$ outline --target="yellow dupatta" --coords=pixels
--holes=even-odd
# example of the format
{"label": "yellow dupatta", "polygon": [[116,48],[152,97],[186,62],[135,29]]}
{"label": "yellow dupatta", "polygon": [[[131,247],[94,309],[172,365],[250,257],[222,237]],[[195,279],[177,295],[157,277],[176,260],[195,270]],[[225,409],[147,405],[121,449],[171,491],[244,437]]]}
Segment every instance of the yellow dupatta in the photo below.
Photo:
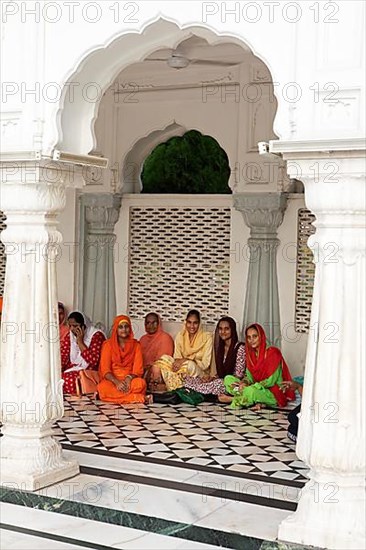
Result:
{"label": "yellow dupatta", "polygon": [[[182,331],[176,336],[175,343],[174,358],[164,355],[154,364],[160,368],[162,376],[168,390],[173,390],[183,386],[185,377],[187,376],[203,376],[211,373],[209,372],[212,356],[213,339],[211,334],[203,331],[201,323],[192,341],[190,341],[188,332],[185,323]],[[172,371],[172,367],[175,359],[184,359],[186,360],[177,372]]]}
{"label": "yellow dupatta", "polygon": [[184,323],[184,329],[178,333],[175,342],[174,358],[176,359],[185,358],[197,362],[201,362],[207,352],[207,345],[210,344],[212,348],[212,335],[204,331],[201,323],[192,341],[190,341],[188,332]]}

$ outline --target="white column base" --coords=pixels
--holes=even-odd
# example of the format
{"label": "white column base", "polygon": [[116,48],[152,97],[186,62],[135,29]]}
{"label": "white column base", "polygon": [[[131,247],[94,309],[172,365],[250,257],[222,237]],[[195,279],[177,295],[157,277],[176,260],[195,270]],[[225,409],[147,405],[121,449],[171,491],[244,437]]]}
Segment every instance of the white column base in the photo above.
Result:
{"label": "white column base", "polygon": [[38,439],[34,433],[33,437],[25,434],[9,435],[5,433],[1,443],[0,476],[0,484],[9,488],[23,490],[34,491],[74,476],[79,474],[79,464],[75,461],[71,461],[63,459],[61,445],[56,441],[48,430],[48,434],[42,436]]}
{"label": "white column base", "polygon": [[322,475],[320,481],[319,474],[311,478],[303,488],[297,511],[285,519],[279,526],[278,540],[338,550],[362,550],[366,549],[365,528],[365,517],[364,484],[363,476],[354,476],[336,475],[332,472],[330,481],[330,476]]}

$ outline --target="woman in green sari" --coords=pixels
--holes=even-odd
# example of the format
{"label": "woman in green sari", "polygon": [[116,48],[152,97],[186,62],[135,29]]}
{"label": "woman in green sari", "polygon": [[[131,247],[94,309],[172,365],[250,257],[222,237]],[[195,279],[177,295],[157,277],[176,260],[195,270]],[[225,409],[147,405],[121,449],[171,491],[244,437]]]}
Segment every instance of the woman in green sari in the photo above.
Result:
{"label": "woman in green sari", "polygon": [[231,403],[231,408],[249,407],[253,407],[253,410],[259,410],[265,406],[274,407],[284,407],[287,403],[287,401],[295,399],[295,394],[293,390],[289,388],[281,389],[281,383],[292,380],[289,370],[279,349],[271,346],[267,348],[266,341],[266,336],[263,328],[258,324],[252,324],[245,329],[246,349],[246,357],[247,367],[244,379],[241,380],[231,375],[225,377],[224,382],[226,390],[229,396],[220,396],[219,400],[222,402]]}

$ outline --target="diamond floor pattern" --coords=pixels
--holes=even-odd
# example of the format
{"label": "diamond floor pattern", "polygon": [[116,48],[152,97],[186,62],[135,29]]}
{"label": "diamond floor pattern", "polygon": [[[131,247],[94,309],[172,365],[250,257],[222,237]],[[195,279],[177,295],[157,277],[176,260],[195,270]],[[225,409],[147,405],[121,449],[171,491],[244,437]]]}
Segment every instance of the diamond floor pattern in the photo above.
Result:
{"label": "diamond floor pattern", "polygon": [[257,412],[246,410],[231,410],[227,406],[206,402],[195,408],[186,404],[173,405],[162,404],[121,406],[95,401],[86,395],[81,398],[65,396],[65,415],[56,425],[55,434],[61,443],[84,448],[109,450],[124,455],[146,457],[223,469],[280,479],[306,481],[306,466],[297,459],[294,445],[287,437],[287,411],[264,410]]}

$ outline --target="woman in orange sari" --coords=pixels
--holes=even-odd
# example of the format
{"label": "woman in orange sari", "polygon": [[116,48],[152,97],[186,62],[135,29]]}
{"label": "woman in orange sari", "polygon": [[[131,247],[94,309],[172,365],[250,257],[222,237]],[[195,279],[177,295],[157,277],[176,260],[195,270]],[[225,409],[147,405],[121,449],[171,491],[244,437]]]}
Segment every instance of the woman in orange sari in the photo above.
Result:
{"label": "woman in orange sari", "polygon": [[114,321],[111,336],[103,345],[101,356],[99,371],[101,381],[98,385],[99,398],[103,401],[120,404],[133,403],[145,403],[146,383],[143,377],[143,361],[141,347],[140,343],[134,338],[131,322],[128,316],[121,315],[116,317]]}

